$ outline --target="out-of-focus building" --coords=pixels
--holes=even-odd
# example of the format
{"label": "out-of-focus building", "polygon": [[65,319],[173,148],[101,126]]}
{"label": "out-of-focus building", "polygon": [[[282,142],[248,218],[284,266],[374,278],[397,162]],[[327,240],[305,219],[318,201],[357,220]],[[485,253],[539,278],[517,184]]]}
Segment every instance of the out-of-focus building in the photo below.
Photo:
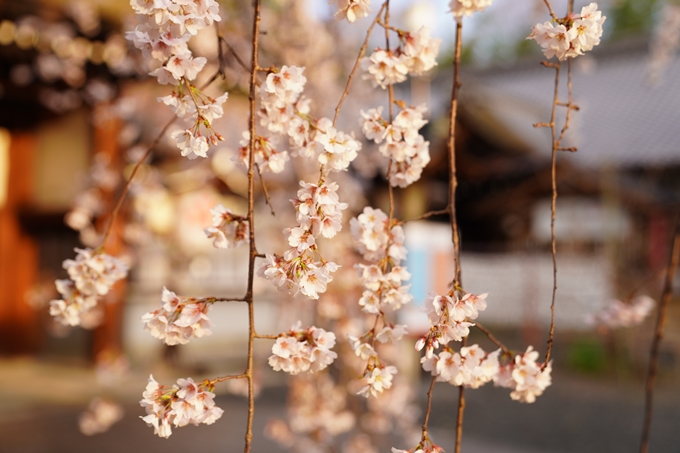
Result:
{"label": "out-of-focus building", "polygon": [[[663,77],[651,82],[648,42],[636,41],[606,46],[573,62],[573,97],[580,110],[573,112],[563,146],[578,147],[578,152],[559,152],[557,164],[558,201],[555,227],[558,255],[557,326],[574,329],[587,328],[583,320],[613,298],[625,298],[635,290],[647,292],[658,299],[663,269],[667,264],[674,221],[680,204],[680,81],[672,75],[680,72],[680,60],[670,61]],[[507,67],[463,71],[457,140],[458,216],[462,236],[463,287],[472,292],[489,292],[489,305],[482,322],[511,326],[546,325],[550,323],[550,303],[553,281],[550,251],[551,157],[550,129],[532,127],[550,119],[555,72],[534,60]],[[413,294],[422,302],[429,290],[446,291],[452,274],[451,241],[448,224],[430,222],[407,226],[410,247],[409,264]],[[444,145],[435,138],[444,131],[451,83],[451,73],[440,73],[429,88],[433,100],[430,133],[432,159],[417,197],[404,196],[403,200],[420,200],[420,213],[446,207],[448,170]],[[567,102],[566,68],[563,64],[560,101]],[[558,107],[557,128],[562,128],[566,109]]]}

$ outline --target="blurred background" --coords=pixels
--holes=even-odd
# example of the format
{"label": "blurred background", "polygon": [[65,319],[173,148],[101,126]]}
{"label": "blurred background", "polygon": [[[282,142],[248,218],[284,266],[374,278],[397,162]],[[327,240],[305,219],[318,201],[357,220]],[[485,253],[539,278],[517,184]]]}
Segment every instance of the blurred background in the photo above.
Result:
{"label": "blurred background", "polygon": [[[224,117],[214,127],[227,139],[204,160],[184,160],[167,136],[134,180],[109,250],[133,266],[130,274],[78,329],[56,324],[48,314],[49,301],[58,297],[53,280],[66,277],[61,261],[74,258],[74,247],[97,247],[113,204],[134,165],[173,114],[155,99],[171,91],[147,78],[148,65],[123,36],[137,24],[127,2],[116,0],[3,0],[0,7],[0,452],[57,452],[149,450],[240,451],[247,407],[238,384],[216,389],[226,415],[213,426],[178,430],[169,441],[156,438],[138,417],[145,414],[138,405],[148,374],[168,383],[191,374],[195,379],[243,371],[248,318],[244,306],[221,304],[212,309],[213,335],[180,347],[165,346],[145,332],[139,317],[157,307],[163,285],[182,295],[241,296],[245,291],[247,251],[238,249],[215,250],[201,230],[211,222],[210,209],[218,203],[244,214],[248,179],[235,158],[246,125],[248,78],[234,55],[249,56],[250,5],[246,0],[221,1],[221,31],[233,52],[218,47],[214,29],[206,29],[190,42],[193,52],[209,58],[199,85],[221,68],[224,75],[207,90],[213,96],[229,91]],[[626,303],[645,293],[658,302],[680,200],[680,4],[673,0],[601,0],[606,32],[600,47],[573,62],[574,113],[565,142],[579,151],[559,155],[557,217],[558,283],[553,385],[532,406],[511,402],[506,390],[488,387],[468,392],[463,452],[569,452],[636,451],[643,414],[643,390],[656,309],[637,325],[616,327],[598,317],[614,298]],[[526,37],[534,24],[549,19],[542,0],[496,0],[490,8],[465,21],[461,99],[457,132],[458,208],[463,247],[462,268],[466,291],[490,294],[481,321],[515,351],[532,344],[543,354],[549,324],[553,266],[550,251],[550,131],[531,127],[550,118],[554,72],[540,65],[540,48]],[[331,116],[371,19],[366,17],[351,25],[332,20],[336,5],[290,0],[267,0],[263,12],[262,66],[303,65],[314,116]],[[412,31],[431,23],[432,35],[443,38],[438,67],[429,74],[395,86],[396,96],[412,105],[427,103],[429,123],[422,132],[430,143],[431,162],[417,183],[396,192],[396,218],[408,220],[447,206],[448,176],[446,153],[454,24],[446,1],[391,1],[393,24]],[[398,355],[416,406],[424,400],[428,378],[421,377],[413,342],[426,327],[426,317],[419,310],[430,291],[446,292],[453,270],[448,218],[443,216],[406,224],[412,305],[399,314],[412,336]],[[259,333],[286,331],[297,319],[323,318],[338,325],[360,296],[350,237],[327,243],[343,266],[328,294],[313,304],[285,297],[264,280],[256,280],[256,320]],[[661,349],[652,435],[652,451],[678,451],[680,419],[680,307],[676,295],[671,302]],[[258,186],[257,230],[259,251],[283,252],[282,229],[295,222],[289,201],[301,178],[317,170],[293,162],[285,172],[266,176],[274,217]],[[337,176],[342,197],[354,217],[367,205],[389,209],[383,158],[366,142],[349,172]],[[258,343],[262,390],[257,405],[254,450],[284,451],[271,432],[271,419],[288,419],[285,378],[264,366],[270,346]],[[358,77],[340,116],[339,128],[360,135],[359,110],[387,104],[386,95]],[[107,432],[89,436],[80,433],[88,403],[99,394],[117,402],[126,415]],[[457,389],[441,383],[436,391],[432,430],[447,451],[452,445]],[[383,431],[375,445],[408,448]],[[335,443],[349,453],[352,439],[347,433]],[[384,46],[382,33],[375,32],[370,47]],[[553,1],[558,16],[567,6]],[[474,331],[471,342],[486,341]]]}

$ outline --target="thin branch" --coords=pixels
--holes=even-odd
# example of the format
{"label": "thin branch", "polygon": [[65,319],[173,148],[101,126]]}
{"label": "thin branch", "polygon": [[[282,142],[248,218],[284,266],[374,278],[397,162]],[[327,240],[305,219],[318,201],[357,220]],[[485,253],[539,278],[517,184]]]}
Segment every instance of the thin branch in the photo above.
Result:
{"label": "thin branch", "polygon": [[211,381],[210,381],[213,385],[217,383],[229,380],[238,379],[242,379],[247,378],[247,374],[241,374],[239,375],[229,375],[221,377],[216,378]]}
{"label": "thin branch", "polygon": [[352,70],[350,73],[345,89],[336,107],[333,122],[333,126],[335,126],[343,103],[349,92],[353,79],[367,48],[370,36],[374,27],[379,19],[383,11],[386,7],[387,2],[384,2],[367,31],[366,36],[356,61]]}
{"label": "thin branch", "polygon": [[543,369],[547,366],[549,362],[554,341],[555,319],[555,305],[557,286],[557,268],[555,228],[557,192],[556,162],[557,158],[558,146],[556,130],[556,116],[557,104],[559,101],[559,81],[561,64],[555,66],[555,75],[554,94],[551,115],[551,137],[552,141],[551,162],[551,183],[552,187],[551,208],[551,251],[553,267],[553,284],[551,302],[551,320]]}
{"label": "thin branch", "polygon": [[[457,221],[456,204],[456,192],[458,184],[456,170],[456,149],[455,145],[456,133],[456,122],[459,92],[462,85],[460,78],[460,69],[462,49],[462,17],[456,21],[456,33],[455,50],[453,64],[453,75],[451,99],[449,123],[448,151],[449,163],[449,184],[450,188],[448,209],[449,213],[452,233],[452,240],[454,248],[455,273],[453,281],[453,289],[462,286],[462,275],[460,257],[460,235]],[[463,429],[463,421],[465,405],[465,388],[460,385],[456,420],[454,453],[460,453]],[[463,338],[462,344],[465,346],[467,338]]]}
{"label": "thin branch", "polygon": [[436,381],[437,376],[432,376],[431,382],[427,394],[427,399],[426,410],[424,419],[422,427],[422,435],[421,439],[423,442],[429,439],[428,433],[428,429],[429,419],[431,413],[431,409],[433,392]]}
{"label": "thin branch", "polygon": [[557,17],[554,12],[548,0],[544,0],[544,2],[549,11],[550,14],[553,19],[557,19]]}
{"label": "thin branch", "polygon": [[456,214],[456,192],[458,184],[456,170],[456,149],[455,145],[456,131],[456,122],[459,92],[462,85],[460,78],[460,64],[462,49],[462,19],[457,21],[456,30],[456,38],[455,51],[453,65],[453,82],[450,107],[448,147],[449,163],[449,184],[450,188],[448,208],[452,232],[452,240],[454,248],[455,275],[453,287],[460,286],[461,282],[460,255],[460,237]]}
{"label": "thin branch", "polygon": [[252,73],[251,69],[244,61],[236,51],[223,36],[224,35],[220,35],[220,39],[221,41],[227,48],[234,57],[239,64],[247,73]]}
{"label": "thin branch", "polygon": [[225,72],[225,64],[224,57],[222,49],[222,45],[223,39],[221,33],[219,29],[219,22],[214,22],[215,27],[218,47],[218,69],[215,73],[201,88],[202,91],[215,81],[217,77],[221,77],[223,81],[226,75]]}
{"label": "thin branch", "polygon": [[259,44],[259,35],[261,0],[254,0],[252,34],[252,49],[249,94],[249,122],[250,144],[248,152],[248,211],[249,233],[249,253],[248,276],[246,295],[248,306],[248,320],[249,324],[248,347],[246,374],[248,381],[248,413],[245,440],[244,453],[250,453],[253,435],[254,403],[255,394],[253,373],[254,367],[254,343],[255,337],[254,306],[254,295],[253,290],[255,270],[255,260],[258,255],[255,242],[254,225],[254,182],[255,160],[254,155],[256,135],[256,97]]}
{"label": "thin branch", "polygon": [[440,210],[436,210],[430,211],[418,217],[412,219],[400,221],[399,224],[404,224],[410,222],[418,221],[420,220],[424,220],[434,216],[446,214],[449,214],[449,211],[448,206],[447,208]]}
{"label": "thin branch", "polygon": [[257,339],[271,339],[275,340],[279,338],[279,336],[275,335],[264,335],[256,334],[253,336]]}
{"label": "thin branch", "polygon": [[[572,59],[568,57],[567,64],[567,83],[568,97],[567,110],[565,121],[563,127],[557,140],[557,144],[558,150],[567,151],[575,151],[578,149],[574,147],[570,148],[561,148],[560,146],[565,134],[569,127],[570,123],[572,110],[578,110],[578,107],[575,109],[572,108],[573,99],[572,88],[572,73],[571,69],[572,63]],[[561,104],[560,102],[557,102],[557,106]]]}
{"label": "thin branch", "polygon": [[264,180],[259,166],[258,164],[255,164],[257,171],[261,184],[262,189],[265,196],[265,201],[268,206],[269,206],[271,215],[275,217],[275,212],[270,200],[270,197]]}
{"label": "thin branch", "polygon": [[[459,389],[456,424],[455,431],[455,442],[454,453],[460,453],[463,430],[463,426],[464,412],[466,404],[465,397],[465,388],[462,384]],[[465,347],[467,344],[467,337],[464,337],[462,341],[462,347]]]}
{"label": "thin branch", "polygon": [[484,333],[488,338],[492,342],[501,349],[504,354],[510,356],[514,356],[509,349],[492,334],[489,330],[479,323],[475,321],[475,327]]}
{"label": "thin branch", "polygon": [[213,297],[209,298],[205,298],[214,300],[214,302],[247,302],[247,298],[230,298],[217,297]]}
{"label": "thin branch", "polygon": [[116,202],[111,214],[109,222],[102,239],[102,248],[104,248],[108,239],[110,236],[113,226],[134,178],[142,164],[150,155],[152,151],[158,144],[168,129],[174,122],[176,120],[176,116],[172,116],[174,117],[166,124],[153,142],[147,149],[141,159],[137,162],[130,175],[130,176]]}
{"label": "thin branch", "polygon": [[676,220],[676,224],[671,255],[662,292],[659,308],[654,337],[651,348],[649,365],[646,385],[645,410],[641,440],[640,453],[647,453],[649,449],[649,442],[653,408],[653,398],[654,386],[658,365],[659,347],[663,336],[663,332],[667,314],[667,310],[673,291],[673,282],[680,257],[680,215]]}

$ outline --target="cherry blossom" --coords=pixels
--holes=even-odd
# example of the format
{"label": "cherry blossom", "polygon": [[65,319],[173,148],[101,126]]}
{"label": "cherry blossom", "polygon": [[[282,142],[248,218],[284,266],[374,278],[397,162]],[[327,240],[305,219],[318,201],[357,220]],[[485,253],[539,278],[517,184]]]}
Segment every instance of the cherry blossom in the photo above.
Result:
{"label": "cherry blossom", "polygon": [[451,0],[449,4],[451,11],[456,19],[459,20],[464,16],[471,16],[475,12],[484,10],[492,4],[492,0]]}
{"label": "cherry blossom", "polygon": [[642,295],[635,298],[628,303],[617,300],[612,300],[599,311],[587,319],[587,323],[605,326],[610,328],[629,327],[641,324],[644,319],[650,314],[656,302],[649,296]]}
{"label": "cherry blossom", "polygon": [[320,293],[325,292],[327,285],[332,279],[331,273],[337,271],[338,265],[332,262],[324,260],[320,255],[314,237],[322,236],[328,238],[334,237],[342,227],[342,210],[347,209],[347,204],[340,202],[337,193],[338,183],[320,181],[316,183],[299,182],[302,189],[298,189],[297,198],[290,201],[295,209],[298,226],[284,229],[290,249],[282,256],[266,254],[266,261],[258,270],[258,275],[269,280],[281,291],[286,291],[292,294],[300,293],[313,299],[318,299]]}
{"label": "cherry blossom", "polygon": [[164,287],[161,299],[161,308],[143,315],[141,319],[145,324],[145,328],[153,337],[163,340],[167,345],[186,344],[193,337],[199,338],[212,333],[209,329],[212,325],[207,315],[211,305],[217,300],[213,298],[205,299],[179,297],[173,292]]}
{"label": "cherry blossom", "polygon": [[190,424],[197,425],[201,423],[210,425],[222,416],[224,411],[214,404],[214,384],[206,380],[199,384],[195,383],[191,378],[183,379],[178,379],[177,384],[170,387],[159,384],[150,374],[147,386],[144,392],[140,405],[145,408],[147,415],[140,418],[150,426],[154,426],[154,434],[167,438],[172,434],[172,425],[177,428]]}
{"label": "cherry blossom", "polygon": [[268,358],[269,365],[276,371],[283,371],[293,375],[303,372],[313,373],[322,370],[332,363],[338,355],[330,349],[335,345],[335,335],[320,328],[312,326],[305,330],[300,329],[300,324],[299,320],[289,331],[280,335],[272,347],[273,355]]}
{"label": "cherry blossom", "polygon": [[81,433],[89,436],[105,432],[114,424],[121,420],[124,414],[123,408],[117,403],[105,399],[95,398],[90,403],[87,410],[80,415],[78,422],[79,428]]}
{"label": "cherry blossom", "polygon": [[[371,12],[370,5],[370,0],[338,0],[338,10],[335,14],[336,20],[341,20],[346,18],[351,24],[357,20],[355,19],[366,17]],[[332,0],[328,3],[332,3],[336,0]]]}
{"label": "cherry blossom", "polygon": [[514,357],[514,361],[500,367],[498,374],[493,378],[495,385],[512,389],[511,399],[525,403],[533,403],[551,383],[551,362],[544,366],[536,361],[539,355],[537,351],[533,350],[533,346],[529,346],[524,354],[518,354]]}
{"label": "cherry blossom", "polygon": [[230,210],[226,208],[220,203],[211,210],[211,214],[213,215],[212,226],[204,229],[204,232],[209,239],[213,239],[213,244],[216,248],[223,249],[229,248],[229,246],[238,246],[247,243],[249,231],[246,217],[236,215]]}
{"label": "cherry blossom", "polygon": [[181,0],[165,0],[151,3],[139,0],[131,0],[131,5],[137,14],[140,23],[134,31],[129,32],[125,35],[142,53],[145,59],[157,61],[157,67],[149,74],[157,78],[158,83],[164,85],[169,84],[175,87],[172,94],[158,99],[173,109],[178,117],[191,124],[189,128],[173,130],[171,137],[176,140],[182,156],[192,159],[199,157],[206,157],[210,144],[215,144],[224,138],[212,128],[212,122],[223,115],[222,105],[228,97],[226,93],[215,99],[205,94],[192,83],[208,61],[203,57],[194,57],[187,44],[190,38],[206,27],[221,19],[218,13],[218,5],[215,0],[204,0],[196,2]]}
{"label": "cherry blossom", "polygon": [[431,293],[429,298],[425,301],[425,307],[431,326],[429,331],[415,343],[417,351],[425,348],[428,359],[433,353],[434,349],[451,341],[460,341],[469,335],[469,327],[475,325],[467,320],[475,320],[480,312],[486,308],[486,293],[478,296],[467,292],[460,300],[453,291],[446,295],[439,295]]}
{"label": "cherry blossom", "polygon": [[127,273],[127,265],[118,259],[102,252],[96,252],[90,249],[75,249],[77,255],[75,260],[68,259],[63,262],[63,266],[68,272],[70,279],[56,280],[55,285],[63,299],[50,301],[50,314],[63,324],[73,326],[81,324],[81,317],[87,313],[96,306],[99,298],[107,294],[116,282],[126,277]]}
{"label": "cherry blossom", "polygon": [[560,61],[583,54],[599,44],[603,31],[602,26],[606,18],[602,14],[595,2],[582,8],[579,14],[573,13],[565,18],[557,19],[534,26],[531,33],[527,39],[533,39],[540,45],[546,58],[557,57]]}
{"label": "cherry blossom", "polygon": [[365,397],[372,396],[376,396],[392,386],[392,381],[393,377],[397,372],[397,368],[393,366],[375,366],[367,370],[364,376],[366,380],[366,385],[357,393]]}

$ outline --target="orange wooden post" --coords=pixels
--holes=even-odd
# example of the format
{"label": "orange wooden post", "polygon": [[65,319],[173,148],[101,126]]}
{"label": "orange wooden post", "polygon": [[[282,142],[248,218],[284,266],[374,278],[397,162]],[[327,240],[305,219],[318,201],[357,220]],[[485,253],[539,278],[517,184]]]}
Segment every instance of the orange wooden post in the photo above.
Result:
{"label": "orange wooden post", "polygon": [[33,196],[33,169],[35,138],[28,133],[12,133],[9,149],[9,175],[6,201],[0,208],[0,352],[12,354],[37,352],[40,342],[40,333],[37,313],[26,301],[26,295],[36,282],[39,262],[38,248],[36,242],[22,230],[19,220],[19,211],[21,207],[30,203]]}
{"label": "orange wooden post", "polygon": [[[94,339],[93,352],[95,356],[105,350],[122,351],[122,328],[126,287],[125,280],[118,282],[107,296],[103,297],[104,321],[94,332]],[[109,159],[111,168],[117,169],[121,164],[118,142],[118,138],[121,128],[120,118],[108,117],[105,121],[95,124],[93,140],[94,152],[106,155]],[[121,226],[120,218],[111,233],[111,238],[107,241],[106,253],[117,257],[123,250],[124,246],[121,235]],[[108,206],[109,214],[116,200],[116,192],[104,194],[104,199]],[[99,222],[97,226],[100,232],[104,231],[110,219],[106,214]],[[106,108],[104,105],[97,108]]]}

